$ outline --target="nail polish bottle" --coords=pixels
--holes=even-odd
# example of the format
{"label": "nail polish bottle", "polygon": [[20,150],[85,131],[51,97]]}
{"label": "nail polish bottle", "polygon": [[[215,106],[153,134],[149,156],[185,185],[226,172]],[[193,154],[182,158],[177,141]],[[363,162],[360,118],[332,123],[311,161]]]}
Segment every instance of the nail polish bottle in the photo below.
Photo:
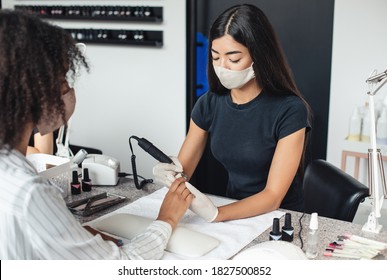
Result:
{"label": "nail polish bottle", "polygon": [[270,232],[270,236],[269,240],[281,240],[282,238],[282,236],[280,230],[279,224],[279,220],[278,218],[274,218],[273,221],[272,231]]}
{"label": "nail polish bottle", "polygon": [[78,172],[75,170],[73,170],[72,174],[71,191],[72,195],[76,195],[81,193],[81,184],[79,183],[78,176]]}
{"label": "nail polish bottle", "polygon": [[87,192],[91,191],[92,187],[92,184],[90,179],[89,176],[88,168],[84,168],[83,171],[82,187],[82,191]]}
{"label": "nail polish bottle", "polygon": [[291,215],[290,213],[286,213],[285,216],[285,222],[283,227],[282,228],[282,240],[286,241],[291,242],[293,241],[294,231],[294,229],[291,224]]}

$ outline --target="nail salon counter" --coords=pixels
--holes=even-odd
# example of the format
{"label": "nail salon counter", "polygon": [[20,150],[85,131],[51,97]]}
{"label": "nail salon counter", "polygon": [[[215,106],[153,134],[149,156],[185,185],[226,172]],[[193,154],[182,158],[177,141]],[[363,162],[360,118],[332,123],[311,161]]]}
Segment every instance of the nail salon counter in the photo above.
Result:
{"label": "nail salon counter", "polygon": [[[90,216],[85,217],[76,215],[74,216],[82,223],[86,223],[126,205],[142,197],[150,194],[161,188],[154,184],[148,184],[141,190],[136,189],[133,180],[128,178],[120,178],[119,183],[115,186],[93,186],[92,192],[84,192],[79,195],[71,195],[66,198],[66,202],[75,201],[99,193],[106,192],[127,197],[126,201],[110,207]],[[383,242],[387,242],[387,231],[383,228],[381,233],[377,234],[365,232],[362,231],[362,225],[342,221],[323,217],[318,217],[319,229],[319,253],[316,260],[329,260],[342,259],[344,258],[330,257],[323,256],[324,251],[331,242],[336,241],[338,236],[346,234],[351,234],[361,236],[366,238]],[[294,228],[294,239],[292,243],[297,246],[302,247],[305,251],[306,243],[307,231],[310,219],[310,215],[306,214],[302,217],[302,213],[284,210],[282,211],[291,213],[292,219],[292,225]],[[243,250],[262,242],[269,240],[269,234],[272,228],[268,228],[265,232],[258,236],[249,244]],[[284,215],[280,220],[280,225],[284,225]],[[387,253],[385,249],[383,258],[387,259]],[[302,228],[301,235],[299,229]],[[300,235],[302,240],[300,240]]]}

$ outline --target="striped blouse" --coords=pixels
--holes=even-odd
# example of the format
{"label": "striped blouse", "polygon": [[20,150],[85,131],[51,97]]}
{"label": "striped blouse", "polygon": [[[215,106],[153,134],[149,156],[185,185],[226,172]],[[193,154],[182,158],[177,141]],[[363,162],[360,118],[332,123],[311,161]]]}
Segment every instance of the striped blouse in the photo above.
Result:
{"label": "striped blouse", "polygon": [[112,241],[105,241],[98,235],[94,236],[82,227],[69,211],[61,195],[59,188],[37,174],[36,170],[22,154],[15,150],[1,149],[0,155],[0,259],[20,259],[24,260],[31,259],[160,259],[163,255],[165,249],[172,232],[172,228],[168,223],[161,221],[154,221],[144,233],[136,237],[128,244],[118,248]]}

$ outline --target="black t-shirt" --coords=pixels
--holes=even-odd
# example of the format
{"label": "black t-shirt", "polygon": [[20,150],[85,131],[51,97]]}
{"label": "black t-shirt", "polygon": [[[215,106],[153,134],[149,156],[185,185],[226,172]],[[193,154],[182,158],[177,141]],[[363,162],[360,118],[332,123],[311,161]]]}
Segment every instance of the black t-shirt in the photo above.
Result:
{"label": "black t-shirt", "polygon": [[[294,95],[275,95],[262,91],[256,98],[246,104],[238,105],[232,102],[230,94],[224,95],[218,95],[209,91],[199,98],[194,107],[191,116],[196,125],[205,130],[211,135],[211,151],[216,159],[223,164],[228,173],[229,180],[227,188],[227,196],[238,199],[242,199],[262,191],[265,187],[272,159],[279,140],[303,128],[311,129],[308,120],[308,113],[305,105],[300,98]],[[303,207],[302,183],[297,173],[280,207],[293,210],[301,211]]]}

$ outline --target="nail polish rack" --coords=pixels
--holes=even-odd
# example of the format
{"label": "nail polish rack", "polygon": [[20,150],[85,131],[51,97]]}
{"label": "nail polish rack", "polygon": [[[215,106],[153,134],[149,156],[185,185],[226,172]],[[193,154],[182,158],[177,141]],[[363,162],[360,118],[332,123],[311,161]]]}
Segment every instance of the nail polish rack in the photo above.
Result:
{"label": "nail polish rack", "polygon": [[145,6],[57,6],[59,5],[52,6],[30,5],[15,5],[15,10],[24,10],[38,15],[45,18],[60,19],[92,20],[105,21],[124,21],[147,22],[156,22],[161,23],[163,20],[163,7]]}
{"label": "nail polish rack", "polygon": [[97,29],[64,29],[71,33],[72,37],[79,42],[87,43],[110,44],[118,44],[135,45],[150,46],[161,47],[163,44],[163,31],[133,30],[129,30]]}
{"label": "nail polish rack", "polygon": [[[15,5],[15,10],[22,10],[48,19],[102,21],[138,22],[159,23],[163,22],[163,7],[145,6],[62,6],[56,5],[52,6],[32,5]],[[79,42],[102,44],[121,44],[126,45],[149,46],[161,47],[163,44],[163,31],[139,30],[123,30],[78,28],[76,29],[65,29],[72,34],[73,38]]]}

